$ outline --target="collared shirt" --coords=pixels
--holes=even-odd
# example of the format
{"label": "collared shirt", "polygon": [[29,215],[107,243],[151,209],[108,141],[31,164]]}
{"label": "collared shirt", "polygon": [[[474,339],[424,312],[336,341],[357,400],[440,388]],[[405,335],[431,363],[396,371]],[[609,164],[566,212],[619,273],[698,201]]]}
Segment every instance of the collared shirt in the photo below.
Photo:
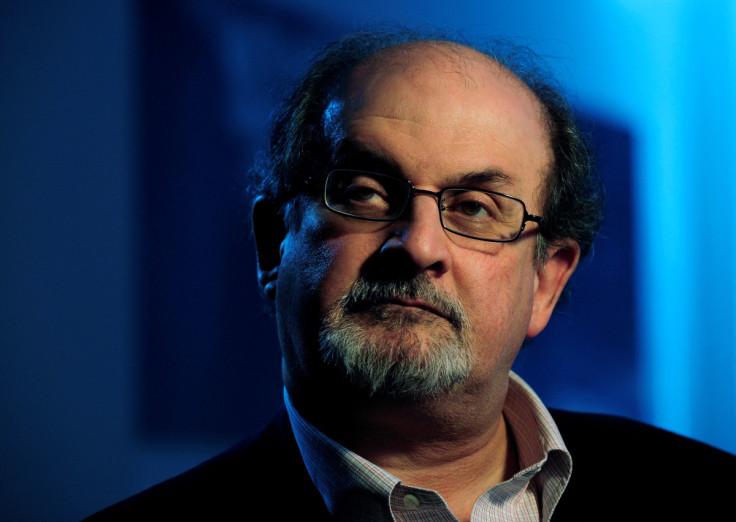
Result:
{"label": "collared shirt", "polygon": [[[321,494],[331,514],[339,520],[362,521],[424,521],[431,522],[457,521],[445,501],[437,492],[404,484],[398,478],[339,444],[322,433],[303,418],[292,405],[288,393],[284,390],[285,402],[296,440],[310,477]],[[476,501],[472,511],[471,521],[548,521],[568,482],[572,472],[572,459],[550,414],[537,396],[519,376],[511,371],[508,391],[503,413],[514,437],[519,458],[520,471],[509,479],[488,489]]]}

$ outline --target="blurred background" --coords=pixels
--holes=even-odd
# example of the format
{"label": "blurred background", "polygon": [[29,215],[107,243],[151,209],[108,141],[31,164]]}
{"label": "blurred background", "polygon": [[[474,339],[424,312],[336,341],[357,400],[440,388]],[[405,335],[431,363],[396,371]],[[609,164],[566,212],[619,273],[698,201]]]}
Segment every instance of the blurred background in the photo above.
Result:
{"label": "blurred background", "polygon": [[523,349],[515,368],[552,407],[619,414],[642,420],[736,453],[736,230],[731,222],[736,182],[736,4],[729,2],[612,0],[484,2],[285,0],[71,1],[52,4],[35,0],[0,4],[0,444],[0,520],[75,520],[181,471],[228,447],[267,421],[281,401],[280,357],[274,329],[258,298],[244,189],[247,170],[265,137],[268,116],[280,94],[316,48],[346,32],[384,22],[461,31],[467,38],[505,36],[542,54],[568,94],[598,151],[598,163],[607,188],[606,222],[600,240],[571,283],[571,295],[544,333]]}

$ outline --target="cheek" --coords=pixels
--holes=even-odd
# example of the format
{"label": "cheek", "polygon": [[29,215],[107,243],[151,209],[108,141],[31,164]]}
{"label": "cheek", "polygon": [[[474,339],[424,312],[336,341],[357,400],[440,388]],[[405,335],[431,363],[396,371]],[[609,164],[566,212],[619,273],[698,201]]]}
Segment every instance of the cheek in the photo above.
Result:
{"label": "cheek", "polygon": [[356,239],[350,236],[326,238],[325,230],[314,223],[303,222],[299,232],[288,234],[285,240],[276,294],[276,315],[278,332],[286,367],[293,369],[291,376],[314,365],[319,365],[318,348],[319,330],[325,313],[350,287],[358,278],[365,256],[367,240]]}
{"label": "cheek", "polygon": [[320,303],[322,312],[326,311],[349,290],[352,285],[361,277],[366,263],[375,253],[378,248],[375,236],[360,234],[347,234],[325,241],[321,250],[323,251],[322,260],[324,264],[322,275],[321,286],[319,290],[321,296]]}
{"label": "cheek", "polygon": [[321,289],[325,283],[325,275],[331,266],[333,256],[330,250],[323,244],[310,241],[303,227],[297,232],[288,234],[285,240],[277,284],[276,299],[276,322],[280,341],[287,368],[307,368],[316,351],[320,321]]}
{"label": "cheek", "polygon": [[282,266],[287,272],[283,275],[287,286],[285,295],[302,313],[307,312],[314,314],[328,310],[350,287],[359,278],[364,262],[370,257],[375,237],[369,234],[346,234],[318,219],[311,219],[304,222],[297,233],[289,235],[285,244]]}
{"label": "cheek", "polygon": [[479,353],[492,364],[500,358],[512,360],[524,340],[532,311],[534,278],[531,265],[528,270],[520,270],[520,261],[516,259],[503,260],[500,256],[493,258],[494,264],[481,267],[466,267],[477,275],[464,285],[466,295],[473,296],[464,300],[467,305],[466,310],[473,324],[474,339]]}
{"label": "cheek", "polygon": [[314,306],[319,299],[320,290],[325,283],[325,274],[329,272],[329,268],[332,264],[334,255],[324,244],[316,244],[301,233],[287,236],[279,274],[277,298],[281,300],[283,309],[306,311]]}

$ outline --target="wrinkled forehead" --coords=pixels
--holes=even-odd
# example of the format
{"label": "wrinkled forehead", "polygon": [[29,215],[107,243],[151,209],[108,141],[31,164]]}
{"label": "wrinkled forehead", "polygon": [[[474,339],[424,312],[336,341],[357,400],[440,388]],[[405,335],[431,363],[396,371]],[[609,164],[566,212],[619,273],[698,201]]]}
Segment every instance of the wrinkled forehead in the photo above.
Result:
{"label": "wrinkled forehead", "polygon": [[323,118],[326,135],[335,143],[345,136],[342,126],[345,116],[366,102],[366,98],[397,80],[410,82],[413,90],[446,94],[455,91],[480,89],[491,84],[497,89],[501,87],[519,100],[521,105],[526,106],[529,118],[537,121],[546,128],[543,106],[525,83],[504,66],[486,54],[457,43],[441,41],[421,41],[401,44],[384,49],[369,57],[354,68],[340,90],[329,99]]}

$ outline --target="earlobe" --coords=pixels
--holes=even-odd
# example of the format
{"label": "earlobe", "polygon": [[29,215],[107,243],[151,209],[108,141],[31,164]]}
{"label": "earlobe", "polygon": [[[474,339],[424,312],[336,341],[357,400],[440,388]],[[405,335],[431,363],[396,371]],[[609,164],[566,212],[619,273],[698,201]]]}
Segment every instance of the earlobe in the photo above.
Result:
{"label": "earlobe", "polygon": [[273,300],[276,296],[276,287],[278,275],[278,267],[277,267],[269,271],[263,271],[259,270],[258,276],[259,284],[266,297]]}
{"label": "earlobe", "polygon": [[277,208],[271,203],[262,198],[258,198],[254,204],[252,214],[253,235],[255,239],[257,258],[258,283],[267,298],[274,299],[276,294],[276,286],[281,258],[283,251],[283,242],[286,235],[286,228],[281,215]]}
{"label": "earlobe", "polygon": [[527,338],[536,337],[546,326],[565,286],[577,266],[580,256],[580,248],[577,242],[571,239],[563,239],[550,249],[550,254],[545,264],[537,273],[536,277],[534,298],[532,314],[527,333]]}

